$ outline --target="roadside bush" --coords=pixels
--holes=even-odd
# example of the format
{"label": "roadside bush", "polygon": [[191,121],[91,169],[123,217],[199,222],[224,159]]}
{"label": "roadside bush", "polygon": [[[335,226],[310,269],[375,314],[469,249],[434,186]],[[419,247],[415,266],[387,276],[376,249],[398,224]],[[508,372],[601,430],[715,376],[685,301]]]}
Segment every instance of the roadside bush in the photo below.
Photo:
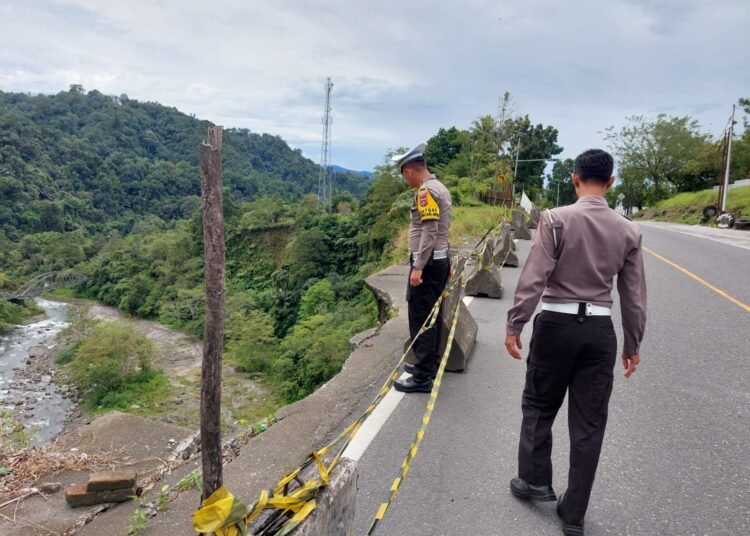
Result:
{"label": "roadside bush", "polygon": [[231,314],[226,324],[227,353],[244,372],[257,373],[269,371],[277,355],[278,340],[274,334],[273,317],[261,311],[253,311],[248,315],[238,312]]}
{"label": "roadside bush", "polygon": [[93,327],[87,336],[74,351],[74,356],[69,366],[72,380],[80,389],[88,406],[93,409],[126,409],[135,403],[146,404],[159,388],[167,384],[160,371],[154,368],[154,348],[152,342],[126,322],[116,321],[101,324]]}

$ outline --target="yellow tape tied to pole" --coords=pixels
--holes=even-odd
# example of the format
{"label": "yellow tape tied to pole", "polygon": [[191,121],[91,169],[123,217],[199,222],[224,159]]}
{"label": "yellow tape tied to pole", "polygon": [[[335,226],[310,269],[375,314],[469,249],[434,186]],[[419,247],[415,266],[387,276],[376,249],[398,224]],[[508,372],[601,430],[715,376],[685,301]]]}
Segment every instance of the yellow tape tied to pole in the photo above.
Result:
{"label": "yellow tape tied to pole", "polygon": [[[311,514],[317,506],[315,499],[319,490],[328,485],[330,474],[337,464],[342,454],[365,420],[381,402],[399,376],[399,370],[415,341],[422,334],[433,327],[438,318],[443,301],[459,282],[465,287],[465,278],[463,272],[459,278],[452,277],[417,334],[411,341],[375,398],[365,411],[330,443],[318,451],[311,453],[301,466],[284,477],[271,492],[264,490],[257,501],[251,506],[244,504],[231,494],[224,485],[201,503],[201,507],[192,516],[193,526],[196,532],[212,536],[286,536]],[[409,465],[416,455],[432,413],[442,381],[444,371],[454,338],[460,303],[458,299],[447,344],[423,419],[402,468],[401,476],[394,481],[388,501],[382,504],[367,534],[371,534],[396,496],[399,488],[409,470]],[[266,509],[273,509],[275,514],[255,533],[248,533],[249,527]],[[314,462],[317,467],[318,477],[301,484],[299,477]],[[472,252],[470,256],[475,256],[480,245],[486,246],[486,239],[506,221],[504,216],[502,222],[489,231]],[[341,445],[336,455],[327,467],[322,458],[337,445]],[[289,486],[296,481],[300,486],[289,492]]]}

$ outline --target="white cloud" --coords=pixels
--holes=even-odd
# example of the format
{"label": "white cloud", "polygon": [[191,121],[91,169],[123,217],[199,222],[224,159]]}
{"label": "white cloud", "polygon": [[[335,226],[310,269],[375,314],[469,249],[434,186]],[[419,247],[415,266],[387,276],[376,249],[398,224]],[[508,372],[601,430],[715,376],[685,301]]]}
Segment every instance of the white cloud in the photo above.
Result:
{"label": "white cloud", "polygon": [[170,0],[16,0],[0,4],[3,31],[0,35],[0,90],[55,93],[73,83],[107,93],[160,102],[217,122],[280,135],[314,159],[318,158],[325,75],[334,77],[334,161],[347,166],[366,169],[377,163],[387,148],[427,139],[441,126],[467,126],[479,115],[493,112],[499,94],[510,89],[523,113],[558,128],[567,156],[603,142],[598,132],[634,113],[693,114],[715,133],[723,126],[730,104],[750,92],[750,72],[746,58],[750,13],[745,0],[660,0],[571,1],[511,0],[501,3],[485,0],[347,2],[342,0],[289,0],[273,2]]}

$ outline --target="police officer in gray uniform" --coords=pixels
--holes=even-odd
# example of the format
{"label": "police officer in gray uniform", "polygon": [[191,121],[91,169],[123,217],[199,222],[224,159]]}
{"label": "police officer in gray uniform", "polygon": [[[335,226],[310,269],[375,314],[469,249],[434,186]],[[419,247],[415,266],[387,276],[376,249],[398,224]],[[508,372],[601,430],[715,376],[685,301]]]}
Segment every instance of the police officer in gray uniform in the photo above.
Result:
{"label": "police officer in gray uniform", "polygon": [[542,312],[534,318],[522,405],[523,418],[519,444],[518,477],[511,480],[511,491],[517,498],[544,501],[557,499],[552,488],[552,424],[567,392],[568,396],[568,422],[571,448],[567,490],[558,500],[557,511],[563,522],[563,532],[568,536],[583,536],[584,519],[595,477],[606,425],[618,342],[611,319],[613,279],[617,276],[624,335],[624,346],[621,358],[627,379],[634,373],[640,360],[639,347],[644,333],[646,317],[646,290],[639,227],[609,208],[604,196],[614,181],[612,156],[601,150],[588,150],[577,157],[572,178],[578,198],[577,203],[543,213],[528,257],[517,285],[513,307],[508,312],[505,345],[512,358],[521,359],[521,332],[542,298]]}
{"label": "police officer in gray uniform", "polygon": [[[416,190],[412,207],[409,236],[409,252],[411,269],[407,289],[407,295],[410,337],[414,340],[447,283],[450,273],[450,265],[448,255],[448,236],[451,220],[451,197],[447,188],[428,170],[424,157],[425,144],[419,144],[409,152],[395,156],[393,160],[399,168],[406,183]],[[407,364],[405,370],[412,376],[394,383],[395,389],[402,392],[431,392],[438,365],[442,320],[439,316],[434,326],[417,338],[412,346],[416,359],[415,365]]]}

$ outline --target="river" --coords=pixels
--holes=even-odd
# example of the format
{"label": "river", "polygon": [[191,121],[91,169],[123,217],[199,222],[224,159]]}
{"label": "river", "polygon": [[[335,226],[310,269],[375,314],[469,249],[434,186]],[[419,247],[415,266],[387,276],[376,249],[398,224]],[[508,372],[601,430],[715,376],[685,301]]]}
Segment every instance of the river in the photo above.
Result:
{"label": "river", "polygon": [[[73,403],[62,395],[62,390],[52,380],[53,371],[49,367],[49,354],[55,346],[55,337],[67,326],[68,304],[37,298],[35,303],[45,310],[46,318],[29,324],[17,327],[0,337],[0,405],[4,409],[13,411],[17,418],[24,424],[32,444],[43,444],[51,440],[62,430]],[[41,366],[31,367],[36,359]]]}

